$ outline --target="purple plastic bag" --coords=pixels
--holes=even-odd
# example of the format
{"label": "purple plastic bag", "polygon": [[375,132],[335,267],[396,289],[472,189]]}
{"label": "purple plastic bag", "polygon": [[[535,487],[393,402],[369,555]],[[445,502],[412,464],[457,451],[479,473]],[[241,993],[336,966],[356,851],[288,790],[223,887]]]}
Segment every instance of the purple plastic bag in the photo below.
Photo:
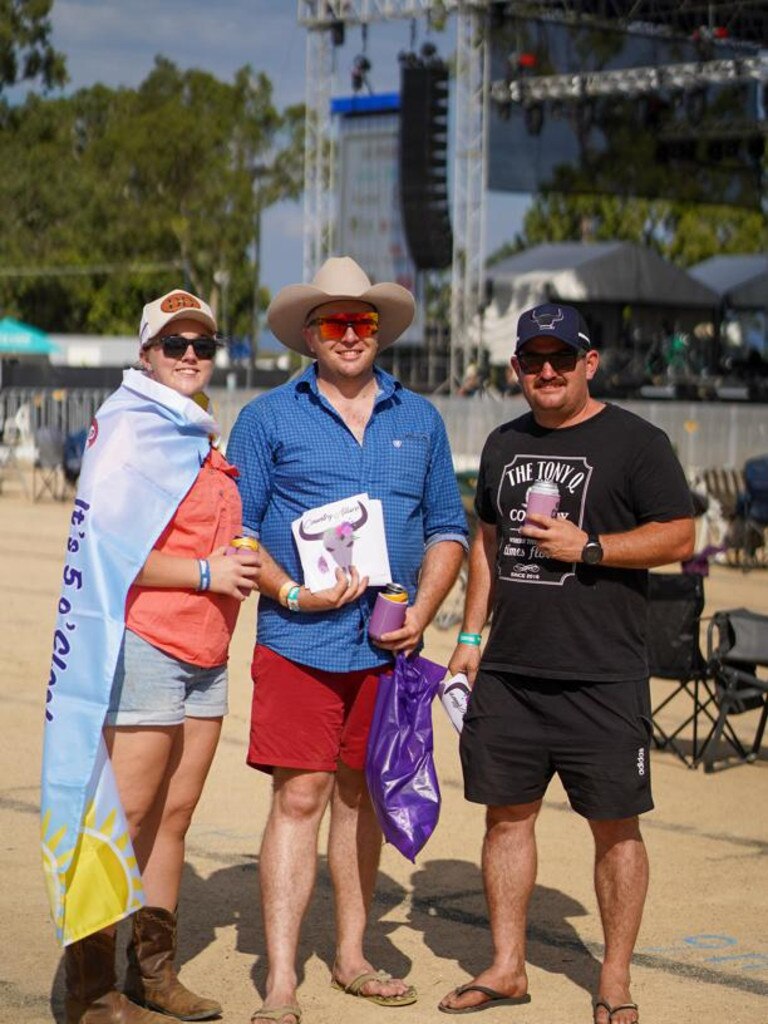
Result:
{"label": "purple plastic bag", "polygon": [[373,806],[385,838],[413,863],[437,825],[440,809],[440,792],[434,764],[431,706],[438,684],[445,677],[446,669],[417,655],[408,659],[398,653],[393,672],[380,677],[375,708],[366,755],[366,779]]}

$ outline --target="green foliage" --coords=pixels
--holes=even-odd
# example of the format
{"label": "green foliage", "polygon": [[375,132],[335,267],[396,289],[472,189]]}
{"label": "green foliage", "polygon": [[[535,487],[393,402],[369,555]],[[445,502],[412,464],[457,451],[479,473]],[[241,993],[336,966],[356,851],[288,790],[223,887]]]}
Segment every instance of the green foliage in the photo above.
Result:
{"label": "green foliage", "polygon": [[660,254],[685,268],[717,254],[762,252],[768,248],[768,225],[762,212],[738,208],[619,197],[608,195],[569,195],[558,193],[548,193],[537,196],[525,217],[522,239],[491,257],[494,261],[520,248],[520,243],[530,246],[545,242],[624,240],[654,247]]}
{"label": "green foliage", "polygon": [[[274,107],[270,79],[244,66],[228,84],[201,70],[182,71],[165,58],[158,58],[152,71],[137,89],[111,89],[99,84],[66,98],[46,99],[31,95],[21,106],[2,108],[0,124],[6,158],[0,167],[0,307],[49,330],[101,333],[134,333],[141,304],[165,290],[183,284],[209,300],[231,334],[249,334],[254,314],[254,263],[261,211],[272,203],[300,195],[303,146],[303,109],[295,106],[281,113]],[[50,276],[3,276],[3,268],[53,268]],[[52,272],[67,267],[67,275]]]}
{"label": "green foliage", "polygon": [[53,49],[50,43],[51,24],[49,17],[53,0],[0,0],[0,96],[5,89],[24,81],[39,81],[48,89],[64,84],[67,78],[64,56]]}

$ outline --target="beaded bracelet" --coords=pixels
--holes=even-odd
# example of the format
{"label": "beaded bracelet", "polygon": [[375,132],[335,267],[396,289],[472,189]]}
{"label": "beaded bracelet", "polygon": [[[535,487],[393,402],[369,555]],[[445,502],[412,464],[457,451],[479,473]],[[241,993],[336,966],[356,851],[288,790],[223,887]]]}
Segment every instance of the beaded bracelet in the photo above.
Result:
{"label": "beaded bracelet", "polygon": [[482,644],[482,634],[465,632],[459,632],[457,643],[478,647]]}
{"label": "beaded bracelet", "polygon": [[278,593],[278,601],[283,607],[287,607],[287,596],[290,591],[298,585],[294,581],[289,579],[280,586]]}
{"label": "beaded bracelet", "polygon": [[211,582],[211,574],[209,561],[205,559],[198,559],[199,578],[198,591],[206,591],[210,588]]}
{"label": "beaded bracelet", "polygon": [[286,596],[286,605],[291,612],[297,612],[300,610],[299,603],[299,599],[300,585],[293,585],[289,590]]}

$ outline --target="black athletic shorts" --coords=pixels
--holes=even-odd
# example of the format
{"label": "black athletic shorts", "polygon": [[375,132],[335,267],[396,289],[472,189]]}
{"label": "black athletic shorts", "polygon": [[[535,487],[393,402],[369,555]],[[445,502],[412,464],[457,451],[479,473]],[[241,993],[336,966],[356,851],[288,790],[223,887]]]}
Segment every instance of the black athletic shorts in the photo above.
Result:
{"label": "black athletic shorts", "polygon": [[555,771],[560,777],[574,811],[591,820],[609,820],[630,817],[652,809],[649,748],[651,735],[649,680],[606,682],[541,679],[494,670],[479,670],[461,733],[460,749],[467,800],[491,806],[512,806],[541,800]]}

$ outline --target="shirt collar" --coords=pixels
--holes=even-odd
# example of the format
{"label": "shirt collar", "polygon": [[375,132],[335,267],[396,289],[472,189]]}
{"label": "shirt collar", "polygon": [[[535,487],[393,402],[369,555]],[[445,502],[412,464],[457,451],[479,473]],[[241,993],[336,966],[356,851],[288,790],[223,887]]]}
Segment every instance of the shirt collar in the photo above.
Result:
{"label": "shirt collar", "polygon": [[[378,387],[375,405],[391,397],[394,393],[402,388],[401,384],[389,373],[374,365],[373,371]],[[314,361],[307,368],[295,381],[295,388],[297,392],[310,392],[322,400],[317,381],[317,365]]]}

